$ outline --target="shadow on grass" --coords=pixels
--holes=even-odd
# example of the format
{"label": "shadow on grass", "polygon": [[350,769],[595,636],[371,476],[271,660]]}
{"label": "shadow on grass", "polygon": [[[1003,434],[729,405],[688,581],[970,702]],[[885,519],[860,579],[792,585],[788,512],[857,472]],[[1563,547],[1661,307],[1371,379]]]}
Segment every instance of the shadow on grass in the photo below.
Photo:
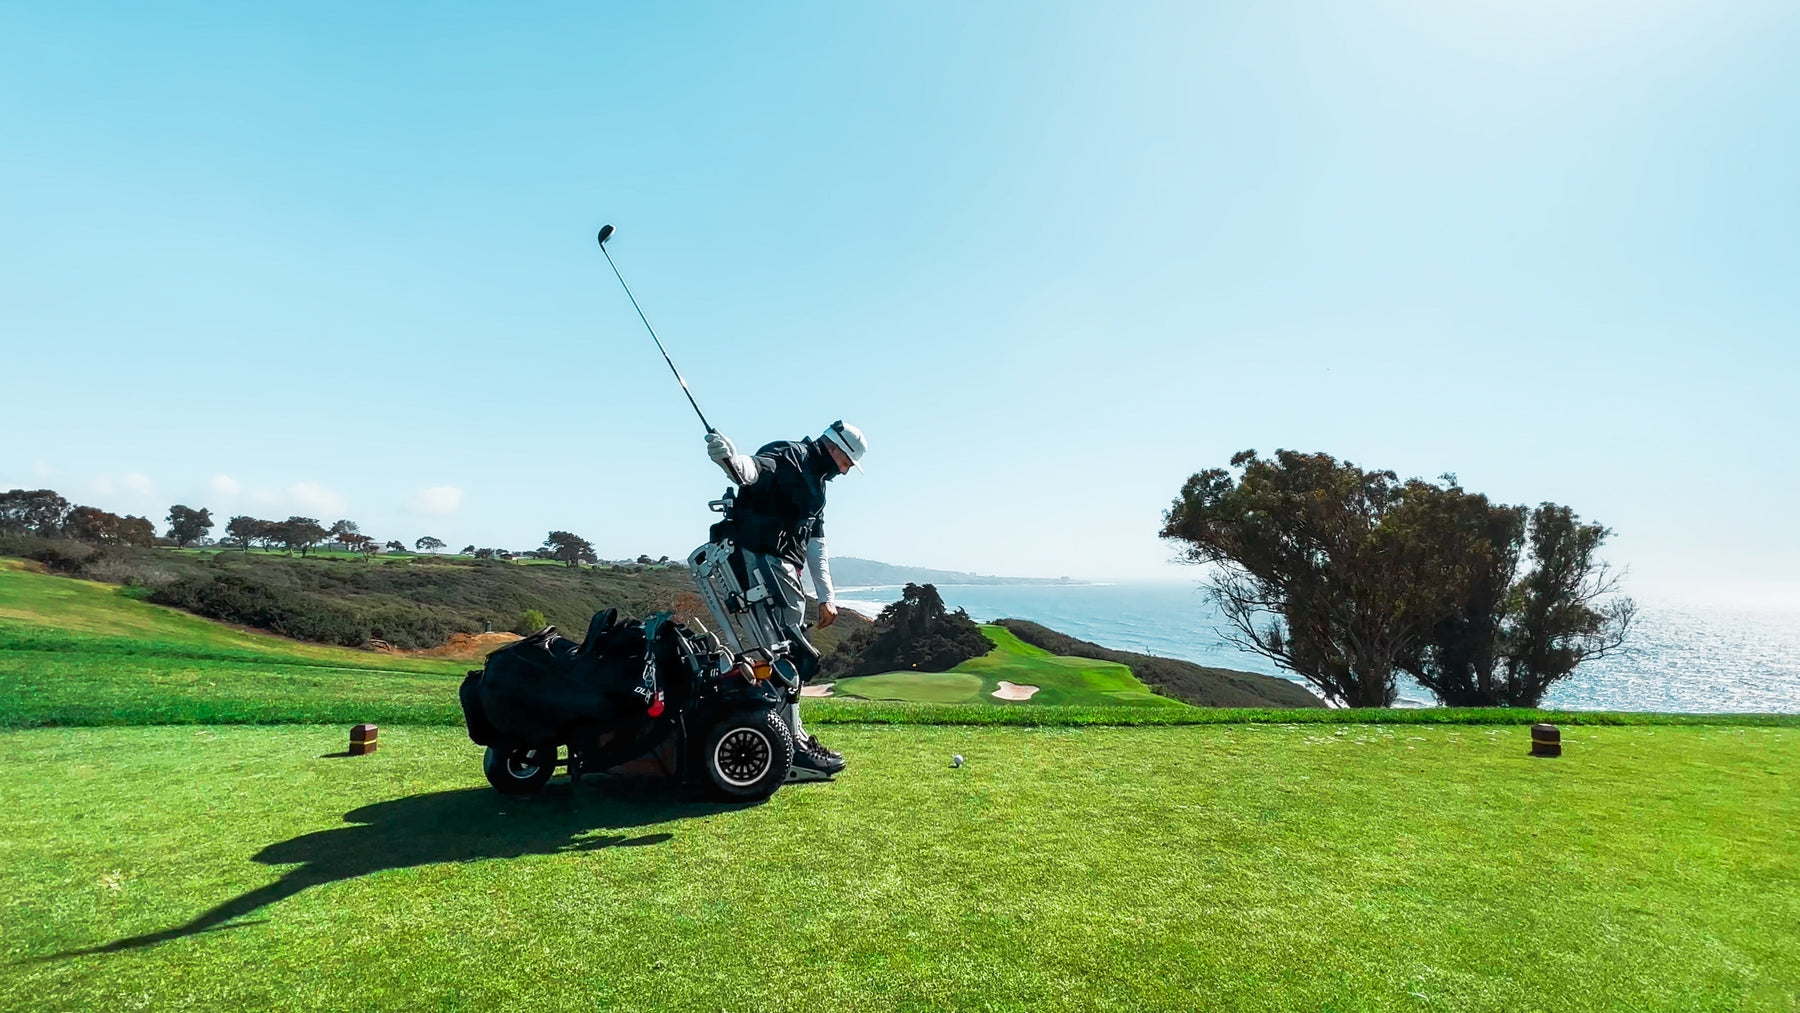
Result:
{"label": "shadow on grass", "polygon": [[273,883],[219,904],[181,926],[34,959],[31,963],[140,948],[191,935],[242,926],[228,923],[315,886],[354,878],[385,870],[444,863],[655,845],[672,840],[673,833],[594,833],[598,831],[634,831],[735,809],[742,805],[687,802],[673,796],[668,785],[625,780],[526,799],[506,797],[484,787],[411,796],[356,808],[343,816],[350,826],[314,832],[267,846],[252,857],[266,865],[298,865]]}

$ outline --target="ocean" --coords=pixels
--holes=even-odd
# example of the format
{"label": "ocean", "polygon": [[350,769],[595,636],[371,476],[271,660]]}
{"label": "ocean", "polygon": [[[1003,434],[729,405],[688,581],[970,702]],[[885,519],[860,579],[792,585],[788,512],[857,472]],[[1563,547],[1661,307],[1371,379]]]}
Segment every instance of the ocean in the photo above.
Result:
{"label": "ocean", "polygon": [[[1620,652],[1585,664],[1547,694],[1543,705],[1553,709],[1688,712],[1800,712],[1800,613],[1669,606],[1640,602],[1639,618]],[[1004,618],[1026,619],[1102,646],[1299,680],[1262,657],[1233,647],[1217,632],[1224,624],[1195,583],[1124,582],[1096,584],[936,585],[948,606],[965,608],[978,622]],[[871,616],[900,596],[900,586],[843,588],[839,602]],[[1400,690],[1402,706],[1435,706],[1431,693],[1402,675]]]}

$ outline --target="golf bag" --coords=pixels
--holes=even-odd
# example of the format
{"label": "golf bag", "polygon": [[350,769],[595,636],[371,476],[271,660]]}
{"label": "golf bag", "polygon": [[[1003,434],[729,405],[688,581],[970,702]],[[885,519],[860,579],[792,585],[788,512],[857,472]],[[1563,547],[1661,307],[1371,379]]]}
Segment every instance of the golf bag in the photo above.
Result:
{"label": "golf bag", "polygon": [[[664,617],[652,617],[650,625],[631,620],[618,624],[616,608],[595,615],[580,645],[559,635],[553,626],[491,653],[482,672],[471,672],[462,684],[461,699],[472,740],[482,745],[526,747],[546,743],[578,743],[642,718],[659,717],[667,704],[652,643],[665,628],[675,633]],[[656,645],[667,656],[669,644]]]}
{"label": "golf bag", "polygon": [[717,799],[759,802],[779,788],[791,769],[795,746],[787,715],[798,694],[800,682],[786,656],[726,651],[712,633],[675,623],[670,612],[659,612],[644,620],[617,621],[615,609],[596,614],[580,645],[558,636],[552,627],[490,654],[483,669],[470,672],[461,685],[461,700],[470,739],[487,747],[483,766],[490,783],[505,794],[528,795],[541,791],[558,768],[567,768],[572,782],[589,773],[661,773]]}

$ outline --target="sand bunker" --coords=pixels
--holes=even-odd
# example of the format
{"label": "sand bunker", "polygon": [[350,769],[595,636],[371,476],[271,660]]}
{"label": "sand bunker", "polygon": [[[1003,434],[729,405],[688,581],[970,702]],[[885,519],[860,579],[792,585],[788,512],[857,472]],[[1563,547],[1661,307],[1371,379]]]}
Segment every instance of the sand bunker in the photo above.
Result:
{"label": "sand bunker", "polygon": [[998,699],[1010,701],[1022,701],[1029,700],[1035,693],[1039,691],[1039,687],[1030,685],[1019,685],[1003,680],[998,683],[998,687],[991,695]]}
{"label": "sand bunker", "polygon": [[814,685],[806,685],[801,688],[801,697],[830,697],[834,695],[832,689],[834,682]]}
{"label": "sand bunker", "polygon": [[508,632],[488,632],[476,634],[458,633],[452,634],[446,643],[437,647],[420,650],[402,650],[380,640],[371,640],[369,646],[373,649],[381,652],[412,657],[455,658],[473,660],[482,659],[497,648],[521,639],[518,635]]}

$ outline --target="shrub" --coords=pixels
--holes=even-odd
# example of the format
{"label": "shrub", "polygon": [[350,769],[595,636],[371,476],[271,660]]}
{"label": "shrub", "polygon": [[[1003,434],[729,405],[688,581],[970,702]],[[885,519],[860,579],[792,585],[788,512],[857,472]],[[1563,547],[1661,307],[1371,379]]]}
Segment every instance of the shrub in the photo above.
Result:
{"label": "shrub", "polygon": [[543,629],[548,625],[544,615],[540,610],[534,608],[524,610],[515,624],[513,632],[517,633],[522,636],[527,636]]}

